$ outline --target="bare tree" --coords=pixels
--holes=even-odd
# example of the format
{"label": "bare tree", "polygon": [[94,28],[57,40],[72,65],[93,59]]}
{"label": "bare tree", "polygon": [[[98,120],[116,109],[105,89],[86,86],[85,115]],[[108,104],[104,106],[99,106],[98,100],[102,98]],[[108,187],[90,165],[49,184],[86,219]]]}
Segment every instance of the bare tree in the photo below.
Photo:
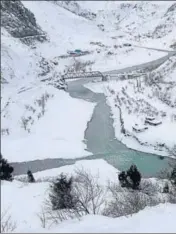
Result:
{"label": "bare tree", "polygon": [[12,219],[11,214],[10,216],[7,208],[5,211],[1,213],[1,233],[9,233],[13,232],[16,228],[16,224]]}
{"label": "bare tree", "polygon": [[41,108],[41,112],[43,116],[44,115],[46,108],[46,103],[50,96],[46,91],[41,97],[41,98],[36,100],[36,104],[37,102],[38,104]]}
{"label": "bare tree", "polygon": [[76,203],[75,210],[78,214],[78,215],[89,214],[99,214],[101,210],[102,206],[105,201],[105,197],[106,191],[99,185],[98,180],[98,173],[96,176],[92,176],[88,171],[86,171],[82,168],[83,169],[78,169],[75,171],[76,175],[73,186],[73,195],[75,199]]}
{"label": "bare tree", "polygon": [[45,97],[43,94],[40,99],[36,100],[38,104],[41,108],[41,112],[43,116],[44,115],[45,111],[46,102]]}
{"label": "bare tree", "polygon": [[[86,172],[83,168],[81,169],[77,169],[75,172],[75,177],[73,177],[73,183],[71,192],[72,198],[72,207],[69,208],[53,210],[52,205],[50,199],[46,199],[44,209],[48,223],[51,225],[54,223],[58,223],[71,218],[78,218],[78,219],[84,215],[89,214],[100,214],[103,209],[103,205],[105,202],[105,197],[106,191],[99,185],[98,180],[98,175],[96,176],[92,176],[87,170]],[[40,221],[42,218],[42,224],[43,222],[43,216],[41,213],[40,217]]]}

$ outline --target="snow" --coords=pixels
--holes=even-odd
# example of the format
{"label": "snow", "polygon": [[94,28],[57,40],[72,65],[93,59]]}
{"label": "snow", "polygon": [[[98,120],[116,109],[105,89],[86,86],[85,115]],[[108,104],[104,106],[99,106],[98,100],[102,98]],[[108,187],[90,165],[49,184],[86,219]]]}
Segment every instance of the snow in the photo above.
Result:
{"label": "snow", "polygon": [[82,218],[81,221],[74,221],[62,223],[60,226],[50,231],[52,232],[67,233],[85,233],[85,229],[87,233],[175,233],[176,230],[174,220],[175,222],[176,209],[176,205],[167,204],[163,204],[155,207],[150,208],[146,208],[138,213],[128,217],[121,217],[113,219],[111,218],[95,215],[89,215]]}
{"label": "snow", "polygon": [[25,228],[36,228],[40,226],[40,224],[39,220],[37,216],[37,212],[39,212],[46,196],[47,194],[47,190],[49,187],[49,183],[42,183],[24,184],[18,181],[10,182],[3,181],[1,184],[1,213],[2,215],[3,211],[9,210],[8,211],[12,217],[13,221],[15,222],[18,229],[18,230],[22,229],[25,230]]}
{"label": "snow", "polygon": [[[85,171],[89,173],[94,177],[97,177],[98,179],[99,184],[103,185],[101,186],[106,186],[108,181],[115,181],[117,180],[117,176],[119,171],[115,168],[102,159],[96,159],[94,160],[81,160],[72,165],[62,166],[63,167],[48,170],[40,171],[42,172],[37,172],[33,174],[36,180],[41,181],[46,181],[52,179],[50,178],[55,178],[62,173],[66,174],[69,176],[73,176],[75,175],[75,171],[80,169]],[[16,178],[24,178],[27,176],[25,175],[19,175],[21,176],[16,176]],[[106,174],[105,172],[106,170]]]}
{"label": "snow", "polygon": [[[46,233],[84,233],[85,231],[91,233],[103,233],[107,232],[114,233],[120,232],[121,233],[127,233],[132,232],[136,233],[140,232],[145,233],[162,233],[167,232],[172,233],[176,231],[175,226],[176,205],[167,203],[152,207],[147,207],[143,210],[135,214],[127,216],[122,216],[118,218],[112,218],[99,215],[91,215],[83,216],[80,220],[76,219],[64,221],[57,225],[53,225],[50,227],[42,228],[41,223],[38,216],[42,209],[44,202],[48,195],[50,182],[44,182],[49,177],[53,178],[62,172],[68,175],[74,175],[74,169],[83,168],[91,173],[94,177],[99,175],[99,183],[104,186],[106,185],[108,180],[114,182],[114,179],[117,178],[117,170],[103,160],[93,160],[94,162],[87,160],[79,161],[74,165],[61,167],[57,169],[47,170],[42,172],[34,173],[35,180],[41,179],[42,182],[30,183],[23,183],[15,180],[12,182],[2,181],[1,186],[1,212],[8,210],[8,214],[10,214],[12,219],[16,224],[16,233],[20,232],[39,233],[43,232]],[[157,225],[159,221],[160,225]]]}
{"label": "snow", "polygon": [[[44,56],[48,57],[52,57],[64,54],[69,50],[72,50],[74,45],[74,48],[79,48],[85,50],[85,46],[88,46],[90,38],[95,38],[99,39],[105,36],[96,26],[93,22],[90,22],[84,18],[78,16],[74,14],[51,2],[42,1],[38,2],[27,1],[22,4],[26,7],[32,11],[36,17],[37,23],[46,31],[50,38],[50,42],[47,46],[44,44],[38,49]],[[85,27],[88,34],[90,32],[90,37],[85,34]]]}
{"label": "snow", "polygon": [[[36,215],[40,212],[46,198],[47,198],[49,186],[49,182],[44,182],[50,179],[55,178],[62,172],[68,175],[74,175],[76,169],[82,169],[90,173],[93,177],[97,177],[98,181],[101,186],[106,186],[108,181],[112,181],[117,180],[117,176],[118,170],[116,169],[105,161],[101,159],[97,160],[82,160],[77,162],[73,165],[64,166],[56,169],[47,170],[39,172],[33,174],[35,179],[42,182],[30,183],[23,183],[16,180],[12,182],[2,181],[1,186],[1,200],[2,204],[1,209],[2,214],[7,208],[14,221],[16,221],[17,229],[16,231],[28,230],[29,233],[31,229],[40,228],[40,223],[39,219]],[[19,207],[24,208],[22,211]],[[23,175],[19,177],[24,177]]]}
{"label": "snow", "polygon": [[[115,134],[118,140],[119,140],[130,148],[141,151],[153,153],[165,156],[173,156],[165,149],[160,150],[154,146],[164,143],[170,149],[174,147],[176,136],[176,124],[172,117],[175,113],[175,109],[168,106],[164,103],[159,100],[154,96],[150,99],[147,94],[151,94],[151,90],[143,85],[142,84],[143,90],[142,92],[137,92],[136,89],[133,89],[137,81],[130,81],[131,83],[130,85],[128,81],[117,81],[102,82],[98,83],[91,83],[84,85],[92,91],[98,93],[102,93],[106,94],[107,104],[111,107],[112,115],[114,121],[113,125],[115,130]],[[121,131],[121,125],[119,117],[119,109],[115,106],[116,102],[115,99],[118,94],[119,97],[123,96],[121,92],[123,87],[131,99],[132,98],[137,104],[136,109],[137,107],[138,111],[134,113],[131,113],[129,119],[129,113],[127,108],[124,103],[121,106],[122,114],[124,122],[124,126],[127,131],[138,138],[143,143],[147,142],[147,145],[142,145],[138,142],[132,137],[125,136]],[[147,102],[154,108],[159,112],[163,111],[167,113],[166,117],[158,116],[155,121],[157,122],[157,120],[163,124],[154,127],[152,126],[146,126],[149,128],[143,132],[138,133],[134,133],[132,128],[135,127],[135,123],[139,125],[140,128],[143,128],[145,119],[145,117],[148,117],[144,111],[146,106],[140,102],[141,98]],[[167,76],[167,80],[175,80],[174,72]],[[173,100],[176,98],[174,92],[170,95]],[[114,90],[114,94],[111,94],[108,89]],[[140,116],[138,112],[140,109],[141,111]],[[135,105],[133,108],[132,106],[129,108],[135,109]]]}
{"label": "snow", "polygon": [[[51,71],[45,78],[56,76],[59,80],[59,76],[67,66],[71,66],[74,62],[74,58],[62,59],[58,58],[59,55],[67,54],[67,50],[72,50],[77,48],[91,51],[91,54],[76,59],[82,62],[92,61],[94,63],[86,68],[88,69],[104,71],[119,69],[147,62],[164,56],[166,52],[151,50],[144,48],[133,47],[133,45],[169,49],[170,44],[173,42],[175,33],[174,22],[175,18],[171,16],[171,22],[165,26],[172,29],[169,33],[161,38],[149,38],[144,34],[149,32],[152,34],[157,26],[161,24],[165,24],[166,18],[164,15],[173,2],[159,4],[156,2],[133,2],[129,1],[127,5],[121,4],[121,2],[96,2],[93,4],[90,2],[77,2],[80,12],[87,9],[97,14],[97,18],[93,20],[89,20],[81,16],[77,15],[52,2],[42,1],[23,1],[24,6],[34,13],[37,23],[47,35],[49,41],[41,43],[36,43],[36,48],[31,49],[29,46],[22,44],[20,40],[9,35],[5,29],[2,29],[2,75],[9,84],[2,85],[2,108],[5,112],[2,116],[2,130],[9,129],[10,135],[2,135],[2,153],[11,161],[19,162],[38,159],[62,157],[63,158],[78,157],[91,154],[86,151],[86,145],[83,143],[86,126],[92,115],[95,104],[86,102],[81,100],[72,99],[69,95],[48,86],[41,84],[39,75],[41,72],[39,65],[42,58],[45,58],[49,63]],[[40,111],[38,107],[36,113],[32,117],[34,122],[30,127],[30,133],[28,133],[21,128],[21,119],[23,116],[27,118],[32,113],[26,109],[25,105],[30,105],[36,108],[34,103],[36,99],[41,97],[45,92],[49,92],[52,97],[48,100],[45,115],[38,120],[37,115]],[[164,135],[165,129],[176,126],[168,121],[165,125],[155,130],[154,135],[151,131],[145,139],[146,141],[157,135]],[[126,142],[118,134],[116,129],[116,135],[131,148],[135,143],[132,139],[131,144]],[[96,26],[102,23],[105,25],[105,31],[102,31]],[[91,45],[90,42],[101,42],[104,46]],[[132,43],[132,47],[124,47],[123,44],[128,42]],[[58,61],[58,66],[53,65],[52,61]],[[158,9],[153,15],[151,14],[156,7]],[[117,17],[120,21],[119,25],[116,25]],[[109,51],[113,52],[113,55],[106,55]],[[117,49],[113,48],[115,44],[119,47]],[[167,141],[171,146],[173,142]],[[98,54],[96,49],[101,50]],[[137,8],[133,7],[137,3]],[[116,39],[111,38],[115,35]],[[171,136],[175,137],[174,132]]]}
{"label": "snow", "polygon": [[[17,94],[14,98],[14,103],[11,107],[11,114],[13,111],[13,118],[7,118],[2,120],[2,124],[10,129],[11,133],[10,136],[2,136],[2,154],[6,155],[6,158],[12,162],[16,162],[29,161],[37,159],[54,158],[70,158],[79,157],[91,154],[85,150],[87,146],[82,142],[84,139],[84,132],[87,127],[87,123],[91,118],[95,104],[84,101],[71,98],[68,93],[56,89],[52,87],[43,86],[45,87],[37,87],[26,91],[23,95]],[[53,96],[48,100],[45,114],[38,121],[36,113],[32,116],[34,123],[30,128],[30,134],[23,129],[20,128],[20,121],[19,123],[20,116],[28,116],[31,114],[23,109],[25,104],[32,105],[39,111],[39,106],[34,106],[34,101],[44,93],[46,92]],[[20,99],[22,95],[23,99]]]}
{"label": "snow", "polygon": [[[9,130],[10,135],[2,135],[1,140],[2,145],[1,152],[10,162],[21,162],[49,158],[77,158],[90,155],[84,142],[84,132],[91,117],[96,104],[70,97],[68,93],[57,89],[47,83],[42,83],[41,79],[50,77],[58,81],[63,71],[74,64],[75,58],[62,59],[58,56],[66,54],[68,50],[80,49],[89,50],[91,54],[76,59],[82,62],[94,62],[85,69],[98,70],[102,72],[124,68],[155,60],[164,56],[168,53],[134,46],[149,47],[157,49],[173,50],[169,46],[175,42],[176,24],[175,11],[168,12],[169,7],[176,2],[147,2],[129,1],[125,2],[97,1],[93,3],[88,1],[78,1],[79,13],[89,11],[97,14],[96,19],[90,20],[69,11],[58,5],[48,1],[23,1],[24,6],[34,13],[37,23],[46,34],[49,40],[42,43],[35,42],[35,48],[25,45],[18,39],[13,37],[2,27],[1,34],[2,71],[1,76],[7,83],[1,85],[1,95],[2,113],[1,117],[2,131]],[[152,208],[148,207],[136,214],[126,217],[121,217],[114,219],[96,215],[83,216],[80,220],[72,220],[66,221],[51,229],[43,229],[37,215],[41,210],[44,201],[48,194],[49,185],[48,181],[56,177],[62,172],[73,176],[76,169],[83,168],[94,176],[99,176],[99,183],[105,188],[108,181],[116,182],[119,171],[100,158],[99,160],[79,160],[75,164],[35,173],[34,177],[38,182],[33,184],[23,183],[16,180],[12,182],[1,181],[1,212],[8,208],[13,220],[17,223],[16,232],[59,232],[63,233],[100,232],[122,233],[129,232],[176,232],[175,223],[176,205],[162,204]],[[175,144],[176,134],[176,125],[173,119],[176,110],[167,106],[154,97],[150,98],[146,95],[151,95],[153,90],[145,87],[142,94],[133,89],[134,82],[120,81],[97,83],[91,83],[84,85],[94,92],[104,93],[111,108],[116,138],[129,147],[137,150],[169,156],[165,149],[161,151],[154,146],[159,143],[164,143],[171,148]],[[126,92],[135,99],[138,109],[143,110],[137,99],[141,98],[158,110],[167,112],[166,118],[162,118],[162,125],[151,127],[146,131],[138,133],[133,133],[132,128],[135,122],[140,127],[144,126],[145,115],[133,113],[129,116],[126,107],[122,105],[122,113],[125,127],[134,137],[126,137],[120,132],[119,109],[115,107],[114,95],[109,94],[108,87],[114,90],[116,95],[122,95],[121,89],[127,86]],[[36,104],[36,100],[46,93],[49,94],[44,115],[40,106]],[[51,71],[43,77],[39,75],[42,71],[40,64],[43,57],[48,63]],[[175,81],[175,71],[169,74],[162,70],[167,81]],[[22,117],[27,118],[31,117],[26,132],[22,126]],[[170,100],[174,103],[176,90],[172,88]],[[134,135],[142,142],[147,142],[147,146],[141,145],[135,140]],[[105,31],[101,31],[97,25],[103,23]],[[92,45],[91,42],[100,42],[105,46]],[[125,47],[123,43],[130,43],[132,47]],[[28,110],[26,105],[31,106],[35,111]],[[53,61],[59,62],[57,66],[53,66]],[[113,52],[112,56],[107,54]],[[166,67],[170,67],[169,63]]]}

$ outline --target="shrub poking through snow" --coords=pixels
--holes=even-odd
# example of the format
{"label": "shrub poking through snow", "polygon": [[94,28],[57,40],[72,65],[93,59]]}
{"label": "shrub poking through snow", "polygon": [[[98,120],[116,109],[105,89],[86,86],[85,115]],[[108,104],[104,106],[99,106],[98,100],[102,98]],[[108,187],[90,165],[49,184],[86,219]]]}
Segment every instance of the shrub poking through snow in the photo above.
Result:
{"label": "shrub poking through snow", "polygon": [[68,219],[77,218],[79,219],[81,217],[88,214],[101,214],[104,206],[106,190],[103,190],[102,186],[99,185],[98,180],[98,175],[92,176],[90,172],[86,171],[83,168],[75,170],[75,176],[70,178],[63,174],[60,175],[51,185],[49,197],[50,198],[45,200],[45,205],[43,211],[45,214],[45,218],[42,213],[39,214],[40,218],[40,221],[44,219],[52,225],[54,223],[58,223]]}
{"label": "shrub poking through snow", "polygon": [[74,207],[73,201],[73,197],[71,193],[72,185],[72,177],[68,178],[67,177],[67,176],[62,173],[57,179],[57,180],[52,183],[51,188],[51,192],[49,196],[50,197],[50,201],[52,205],[52,209],[54,210],[63,209],[69,209]]}
{"label": "shrub poking through snow", "polygon": [[16,222],[13,221],[12,217],[9,212],[9,209],[7,209],[1,212],[1,227],[0,229],[1,233],[13,233],[16,228]]}
{"label": "shrub poking through snow", "polygon": [[176,185],[176,164],[171,173],[171,174],[170,178],[172,183],[175,185]]}
{"label": "shrub poking through snow", "polygon": [[12,181],[12,174],[13,170],[14,170],[12,166],[10,166],[7,160],[3,158],[1,152],[0,154],[0,180],[5,180]]}
{"label": "shrub poking through snow", "polygon": [[137,165],[131,165],[130,169],[125,172],[126,171],[122,171],[119,175],[118,177],[121,185],[123,187],[127,187],[135,189],[139,189],[138,188],[140,184],[141,179],[141,175],[136,166]]}
{"label": "shrub poking through snow", "polygon": [[105,192],[100,184],[99,185],[98,178],[99,178],[98,174],[94,176],[88,171],[84,170],[84,168],[80,168],[82,169],[78,169],[75,171],[76,175],[74,179],[74,184],[72,193],[74,198],[74,205],[75,203],[74,209],[74,213],[75,213],[77,217],[81,217],[82,215],[91,214],[101,214],[101,212],[102,206],[105,201],[105,197],[106,191]]}
{"label": "shrub poking through snow", "polygon": [[28,180],[28,182],[31,183],[35,182],[35,180],[33,175],[31,171],[29,169],[27,172]]}

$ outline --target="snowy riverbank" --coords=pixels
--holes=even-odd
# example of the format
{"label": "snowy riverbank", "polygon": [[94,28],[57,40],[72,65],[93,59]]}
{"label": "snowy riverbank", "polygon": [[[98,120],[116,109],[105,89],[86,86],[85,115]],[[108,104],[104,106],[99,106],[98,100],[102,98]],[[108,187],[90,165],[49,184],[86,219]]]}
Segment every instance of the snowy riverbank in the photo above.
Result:
{"label": "snowy riverbank", "polygon": [[[105,83],[91,83],[84,85],[93,92],[104,93],[107,99],[107,103],[111,108],[112,117],[114,121],[113,126],[114,126],[116,138],[128,147],[139,151],[173,157],[172,152],[176,143],[176,126],[175,117],[176,113],[174,108],[175,104],[175,86],[172,85],[175,81],[174,70],[167,71],[166,67],[169,69],[174,63],[175,59],[174,57],[168,61],[167,61],[156,70],[156,74],[162,72],[161,81],[157,87],[151,86],[146,81],[144,76],[137,79],[129,80],[110,81]],[[151,118],[154,120],[151,124],[146,124],[146,120]],[[155,73],[151,75],[155,76]]]}
{"label": "snowy riverbank", "polygon": [[[86,144],[83,142],[84,138],[84,132],[87,127],[87,123],[91,118],[95,104],[82,100],[75,99],[69,96],[69,94],[63,91],[47,86],[39,86],[26,91],[24,93],[13,95],[13,102],[8,109],[9,114],[8,118],[2,118],[2,124],[4,128],[8,127],[11,135],[3,135],[1,140],[2,146],[2,154],[11,162],[17,162],[30,161],[38,159],[53,158],[72,158],[85,156],[92,154],[86,151]],[[41,111],[41,107],[36,104],[36,100],[40,98],[44,93],[48,93],[50,96],[47,101],[44,114],[38,120],[38,116]],[[22,118],[26,119],[31,118],[28,126],[30,133],[22,127]],[[25,109],[27,105],[34,109],[34,113],[31,113],[31,109]],[[13,112],[13,116],[9,115]],[[7,95],[7,89],[6,91],[6,97]]]}

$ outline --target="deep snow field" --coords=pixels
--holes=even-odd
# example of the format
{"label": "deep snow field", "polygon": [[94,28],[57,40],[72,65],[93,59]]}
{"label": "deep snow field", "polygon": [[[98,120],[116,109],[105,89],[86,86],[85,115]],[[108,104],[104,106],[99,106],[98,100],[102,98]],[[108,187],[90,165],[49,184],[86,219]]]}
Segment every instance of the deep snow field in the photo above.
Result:
{"label": "deep snow field", "polygon": [[[28,183],[15,180],[12,182],[2,181],[1,186],[1,207],[2,211],[7,211],[6,217],[11,214],[11,222],[16,224],[15,233],[38,233],[42,232],[49,233],[69,233],[88,233],[101,232],[120,233],[133,232],[137,233],[142,232],[158,232],[162,233],[167,232],[173,233],[176,231],[175,226],[176,205],[167,203],[161,204],[154,207],[147,207],[138,213],[132,215],[124,216],[117,218],[112,218],[104,216],[91,214],[84,216],[79,219],[70,219],[57,224],[51,224],[49,220],[45,222],[45,229],[39,217],[45,206],[45,202],[48,196],[49,190],[49,181],[56,177],[62,172],[68,175],[74,175],[76,169],[83,169],[92,175],[95,179],[96,176],[100,185],[105,191],[108,182],[113,182],[117,181],[118,170],[113,167],[101,159],[99,160],[94,160],[94,162],[87,160],[80,161],[73,165],[60,167],[61,168],[48,170],[41,172],[33,173],[37,183]],[[16,179],[22,178],[25,179],[27,175],[16,177]],[[158,180],[150,179],[154,183]]]}
{"label": "deep snow field", "polygon": [[[126,2],[102,1],[98,2],[84,1],[56,1],[22,1],[23,6],[34,14],[37,24],[46,35],[47,40],[42,42],[35,40],[35,36],[31,36],[32,43],[23,43],[22,38],[15,37],[9,32],[9,28],[2,25],[1,32],[1,154],[10,162],[22,162],[50,158],[76,158],[91,155],[86,149],[86,144],[84,140],[84,133],[91,118],[96,104],[79,99],[72,98],[69,93],[59,88],[63,85],[60,76],[71,69],[77,69],[75,64],[82,63],[86,71],[98,71],[105,72],[133,66],[152,61],[168,55],[169,51],[175,50],[176,38],[176,5],[174,1],[164,2],[130,1]],[[77,161],[75,164],[35,173],[34,177],[38,182],[31,184],[19,181],[21,177],[25,180],[26,176],[16,177],[13,182],[1,181],[1,214],[7,210],[16,226],[15,232],[69,232],[73,233],[90,232],[168,232],[172,233],[176,232],[175,222],[176,212],[176,205],[167,202],[153,207],[147,207],[136,214],[114,218],[92,214],[84,216],[80,220],[76,219],[68,220],[50,227],[43,228],[38,215],[41,211],[44,201],[48,194],[49,181],[58,176],[62,172],[72,175],[75,169],[83,167],[94,176],[98,175],[100,185],[105,189],[108,181],[116,182],[119,171],[102,159]],[[173,157],[173,150],[176,143],[176,56],[172,56],[154,71],[147,73],[148,77],[159,77],[158,86],[149,83],[144,75],[134,80],[116,80],[104,82],[90,83],[84,85],[94,92],[105,94],[107,103],[111,108],[114,129],[116,138],[130,148],[166,156]],[[146,117],[151,116],[163,123],[157,126],[148,126],[147,130],[140,132],[134,131],[134,127],[139,130],[143,129]],[[76,49],[87,50],[89,54],[84,56],[63,58],[62,55],[67,55],[67,51]],[[11,19],[20,23],[23,19],[16,17],[12,10],[9,14]],[[156,178],[152,178],[153,183],[159,183]],[[123,125],[120,121],[120,113],[123,120]],[[129,42],[132,46],[123,46]],[[121,131],[123,126],[125,133]],[[159,193],[159,199],[163,196]]]}

